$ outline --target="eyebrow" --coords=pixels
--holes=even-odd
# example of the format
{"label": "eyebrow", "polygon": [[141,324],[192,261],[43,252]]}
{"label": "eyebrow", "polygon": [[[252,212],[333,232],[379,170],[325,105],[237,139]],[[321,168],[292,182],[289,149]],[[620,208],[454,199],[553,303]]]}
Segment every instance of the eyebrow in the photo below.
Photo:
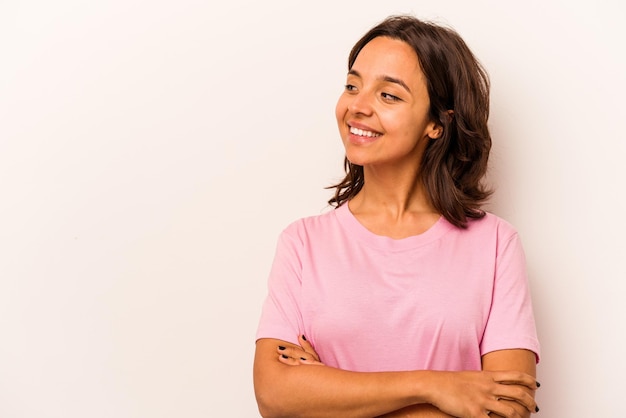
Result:
{"label": "eyebrow", "polygon": [[[410,93],[412,92],[406,83],[400,79],[389,76],[384,75],[377,78],[379,79],[379,80],[400,85],[402,87]],[[358,76],[356,77],[362,78],[362,77],[358,71],[354,70],[349,70],[348,74],[351,75]]]}

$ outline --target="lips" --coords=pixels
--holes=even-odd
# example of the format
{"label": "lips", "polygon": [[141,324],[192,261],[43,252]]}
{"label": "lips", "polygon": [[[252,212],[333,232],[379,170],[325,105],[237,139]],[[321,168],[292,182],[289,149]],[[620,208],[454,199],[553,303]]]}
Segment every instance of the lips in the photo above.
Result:
{"label": "lips", "polygon": [[349,125],[349,133],[348,138],[350,142],[357,145],[361,145],[370,143],[375,141],[383,135],[378,132],[372,130],[364,126],[358,127]]}
{"label": "lips", "polygon": [[350,127],[349,129],[350,133],[354,135],[367,137],[372,138],[374,138],[380,136],[381,134],[376,132],[357,128],[355,127]]}

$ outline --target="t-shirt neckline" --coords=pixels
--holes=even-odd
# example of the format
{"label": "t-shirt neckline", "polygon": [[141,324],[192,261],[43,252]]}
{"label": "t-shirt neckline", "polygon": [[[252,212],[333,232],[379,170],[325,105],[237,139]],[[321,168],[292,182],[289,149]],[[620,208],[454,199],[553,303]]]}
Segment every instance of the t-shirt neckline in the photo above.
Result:
{"label": "t-shirt neckline", "polygon": [[361,242],[369,246],[389,251],[402,251],[426,245],[441,238],[447,232],[455,228],[442,216],[428,229],[421,234],[410,236],[405,238],[397,239],[386,236],[378,235],[367,229],[354,215],[349,208],[348,203],[344,203],[334,211],[338,220],[342,227],[346,229],[348,233]]}

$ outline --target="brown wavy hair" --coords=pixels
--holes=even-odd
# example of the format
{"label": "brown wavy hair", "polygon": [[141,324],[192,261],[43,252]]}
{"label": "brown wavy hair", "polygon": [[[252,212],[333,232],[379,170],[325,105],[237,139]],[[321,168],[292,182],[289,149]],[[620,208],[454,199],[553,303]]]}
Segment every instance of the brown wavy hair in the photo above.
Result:
{"label": "brown wavy hair", "polygon": [[[491,147],[491,138],[488,127],[490,82],[487,73],[463,40],[454,30],[407,15],[389,17],[368,31],[354,46],[349,54],[348,65],[349,71],[363,47],[373,39],[382,36],[404,41],[414,49],[425,77],[430,101],[429,117],[442,127],[442,134],[436,139],[429,140],[420,163],[420,175],[428,197],[433,207],[452,224],[461,228],[467,227],[467,218],[482,218],[486,213],[480,208],[492,193],[483,183]],[[363,167],[352,163],[345,157],[344,164],[346,175],[341,182],[328,188],[335,188],[335,195],[327,202],[333,206],[339,207],[358,194],[364,183]]]}

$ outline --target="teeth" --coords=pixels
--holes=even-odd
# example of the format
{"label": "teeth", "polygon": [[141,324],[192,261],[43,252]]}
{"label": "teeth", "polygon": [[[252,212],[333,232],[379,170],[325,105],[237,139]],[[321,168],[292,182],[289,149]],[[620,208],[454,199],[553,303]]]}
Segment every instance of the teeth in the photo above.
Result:
{"label": "teeth", "polygon": [[361,136],[370,137],[377,137],[381,135],[381,134],[356,128],[352,127],[350,127],[350,133]]}

